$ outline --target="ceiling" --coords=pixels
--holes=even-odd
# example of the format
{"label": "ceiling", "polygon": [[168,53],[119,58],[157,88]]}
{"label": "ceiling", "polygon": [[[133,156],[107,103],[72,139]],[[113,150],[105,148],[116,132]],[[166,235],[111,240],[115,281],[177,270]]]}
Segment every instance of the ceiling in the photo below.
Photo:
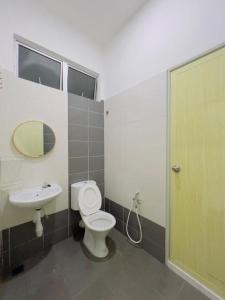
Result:
{"label": "ceiling", "polygon": [[147,0],[75,0],[56,1],[54,0],[42,0],[43,3],[49,11],[50,11],[71,24],[75,28],[89,36],[92,40],[93,39],[100,44],[103,45],[110,41],[112,38],[122,27],[137,11]]}

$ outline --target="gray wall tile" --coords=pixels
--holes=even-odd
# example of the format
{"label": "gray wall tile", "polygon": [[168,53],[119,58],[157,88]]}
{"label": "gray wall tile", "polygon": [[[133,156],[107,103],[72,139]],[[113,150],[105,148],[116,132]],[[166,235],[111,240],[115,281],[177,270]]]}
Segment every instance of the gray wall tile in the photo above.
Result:
{"label": "gray wall tile", "polygon": [[58,230],[48,234],[44,236],[44,247],[47,248],[67,238],[68,238],[68,226],[61,228]]}
{"label": "gray wall tile", "polygon": [[97,156],[104,155],[104,143],[102,142],[90,141],[89,144],[89,155],[92,156]]}
{"label": "gray wall tile", "polygon": [[102,207],[104,210],[104,102],[99,103],[92,100],[89,100],[83,97],[69,94],[68,98],[69,108],[68,116],[69,115],[68,125],[69,137],[69,185],[76,182],[90,179],[96,181],[102,194],[103,202]]}
{"label": "gray wall tile", "polygon": [[[3,252],[5,252],[9,251],[9,229],[6,229],[2,231],[2,237],[3,245],[2,249],[3,247]],[[1,248],[0,251],[1,253]]]}
{"label": "gray wall tile", "polygon": [[82,140],[87,141],[88,139],[88,126],[79,125],[73,124],[69,124],[68,132],[69,140]]}
{"label": "gray wall tile", "polygon": [[104,168],[104,156],[97,156],[99,157],[95,156],[97,157],[89,157],[89,169],[90,171],[99,170],[103,170]]}
{"label": "gray wall tile", "polygon": [[68,105],[71,106],[81,109],[86,110],[88,110],[89,100],[81,96],[72,94],[70,93],[68,93]]}
{"label": "gray wall tile", "polygon": [[69,172],[72,173],[88,172],[88,157],[79,157],[77,158],[70,158],[69,161]]}
{"label": "gray wall tile", "polygon": [[107,198],[105,198],[105,210],[106,212],[110,212],[110,200]]}
{"label": "gray wall tile", "polygon": [[[131,211],[129,219],[129,224],[128,222],[129,227],[131,227],[137,231],[139,231],[139,225],[136,214],[135,212]],[[128,209],[124,207],[124,221],[126,224],[127,220],[129,211]],[[142,216],[139,215],[139,219],[142,226],[143,228],[143,223],[142,219],[143,220]]]}
{"label": "gray wall tile", "polygon": [[68,226],[68,209],[61,211],[54,214],[49,215],[48,217],[44,219],[44,235],[54,232],[58,230],[63,227]]}
{"label": "gray wall tile", "polygon": [[88,142],[86,141],[69,141],[69,156],[70,158],[73,157],[88,156]]}
{"label": "gray wall tile", "polygon": [[77,182],[81,181],[88,180],[88,172],[83,172],[85,173],[75,173],[69,174],[69,183],[70,185]]}
{"label": "gray wall tile", "polygon": [[26,243],[31,240],[36,239],[35,224],[32,222],[28,222],[23,224],[10,228],[10,242],[11,248],[14,248],[22,244]]}
{"label": "gray wall tile", "polygon": [[68,118],[69,122],[70,123],[84,125],[88,126],[88,111],[80,110],[75,108],[71,106],[68,108],[69,110]]}
{"label": "gray wall tile", "polygon": [[[10,256],[9,251],[5,251],[7,252],[3,252],[2,256],[2,260],[3,264],[1,265],[0,263],[0,279],[2,275],[3,277],[3,278],[9,274],[11,270],[10,261]],[[1,296],[1,292],[0,295]],[[1,300],[1,297],[0,298]]]}
{"label": "gray wall tile", "polygon": [[104,101],[99,102],[95,101],[89,101],[89,111],[97,112],[103,114],[104,114]]}
{"label": "gray wall tile", "polygon": [[[102,197],[102,201],[106,202],[103,200],[105,199],[104,194],[104,184],[99,184],[98,186],[100,190]],[[104,208],[105,210],[105,205]]]}
{"label": "gray wall tile", "polygon": [[[147,219],[140,215],[139,216],[142,227],[143,238],[141,244],[142,248],[153,256],[161,262],[165,264],[165,228]],[[116,228],[121,231],[122,225],[123,223],[124,233],[126,236],[126,223],[129,210],[126,208],[109,199],[105,198],[105,211],[109,212],[115,216],[117,223]],[[129,232],[132,238],[136,240],[140,239],[140,232],[135,212],[131,212],[129,223]]]}
{"label": "gray wall tile", "polygon": [[89,137],[90,141],[104,141],[104,128],[94,127],[89,127]]}
{"label": "gray wall tile", "polygon": [[121,232],[122,233],[124,233],[124,224],[120,219],[116,218],[116,223],[115,228]]}
{"label": "gray wall tile", "polygon": [[124,221],[124,215],[123,210],[124,210],[123,206],[120,205],[115,202],[110,200],[110,213],[113,214],[116,219],[120,219],[123,223]]}
{"label": "gray wall tile", "polygon": [[89,179],[91,180],[95,180],[98,185],[100,185],[104,183],[104,170],[100,171],[92,171],[94,172],[90,171],[89,174]]}
{"label": "gray wall tile", "polygon": [[164,249],[162,248],[157,244],[156,244],[151,240],[147,239],[143,239],[143,249],[160,261],[160,262],[165,263],[165,247]]}
{"label": "gray wall tile", "polygon": [[148,239],[151,240],[155,243],[160,247],[163,248],[165,248],[165,228],[143,217],[142,218],[143,237],[144,239]]}
{"label": "gray wall tile", "polygon": [[90,112],[89,113],[89,126],[103,127],[102,128],[104,127],[104,115],[98,113]]}

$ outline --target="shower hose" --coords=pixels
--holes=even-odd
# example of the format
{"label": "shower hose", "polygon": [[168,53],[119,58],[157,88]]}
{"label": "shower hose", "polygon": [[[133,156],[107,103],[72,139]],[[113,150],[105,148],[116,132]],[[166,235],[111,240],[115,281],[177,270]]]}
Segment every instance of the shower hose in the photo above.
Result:
{"label": "shower hose", "polygon": [[[133,197],[133,201],[130,209],[128,215],[126,223],[126,232],[128,237],[131,242],[135,244],[139,244],[142,240],[142,229],[139,216],[138,211],[138,204],[140,203],[140,199],[139,201],[138,198],[139,193],[136,193],[134,199]],[[139,227],[140,236],[139,240],[136,240],[136,241],[130,236],[128,228],[129,221],[131,212],[133,207],[135,208],[135,211]]]}

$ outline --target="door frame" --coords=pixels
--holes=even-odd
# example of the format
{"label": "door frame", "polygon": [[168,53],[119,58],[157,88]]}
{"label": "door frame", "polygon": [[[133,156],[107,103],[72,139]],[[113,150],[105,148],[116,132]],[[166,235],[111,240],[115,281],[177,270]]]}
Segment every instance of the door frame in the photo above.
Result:
{"label": "door frame", "polygon": [[167,132],[166,155],[166,230],[165,253],[165,257],[166,265],[173,271],[189,283],[211,299],[214,300],[224,300],[222,298],[210,289],[193,277],[170,261],[169,257],[170,253],[170,215],[171,191],[170,186],[171,188],[171,162],[170,158],[171,150],[170,152],[171,146],[171,106],[172,108],[171,101],[171,73],[175,70],[195,61],[216,51],[225,47],[225,42],[218,45],[198,55],[191,58],[180,64],[174,66],[174,67],[167,69]]}

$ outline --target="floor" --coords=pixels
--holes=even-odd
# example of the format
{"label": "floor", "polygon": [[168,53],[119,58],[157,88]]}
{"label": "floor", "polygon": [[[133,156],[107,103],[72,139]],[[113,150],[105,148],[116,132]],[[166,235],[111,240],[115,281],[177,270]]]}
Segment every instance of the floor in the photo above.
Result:
{"label": "floor", "polygon": [[109,260],[105,262],[93,262],[87,259],[81,249],[80,244],[71,239],[63,241],[57,244],[46,254],[38,258],[36,262],[28,263],[26,271],[3,284],[0,289],[0,300],[7,300],[65,300],[75,299],[82,300],[150,300],[207,300],[207,298],[143,250],[135,247],[129,244],[124,236],[114,229],[110,235],[115,242],[117,247],[115,255]]}

